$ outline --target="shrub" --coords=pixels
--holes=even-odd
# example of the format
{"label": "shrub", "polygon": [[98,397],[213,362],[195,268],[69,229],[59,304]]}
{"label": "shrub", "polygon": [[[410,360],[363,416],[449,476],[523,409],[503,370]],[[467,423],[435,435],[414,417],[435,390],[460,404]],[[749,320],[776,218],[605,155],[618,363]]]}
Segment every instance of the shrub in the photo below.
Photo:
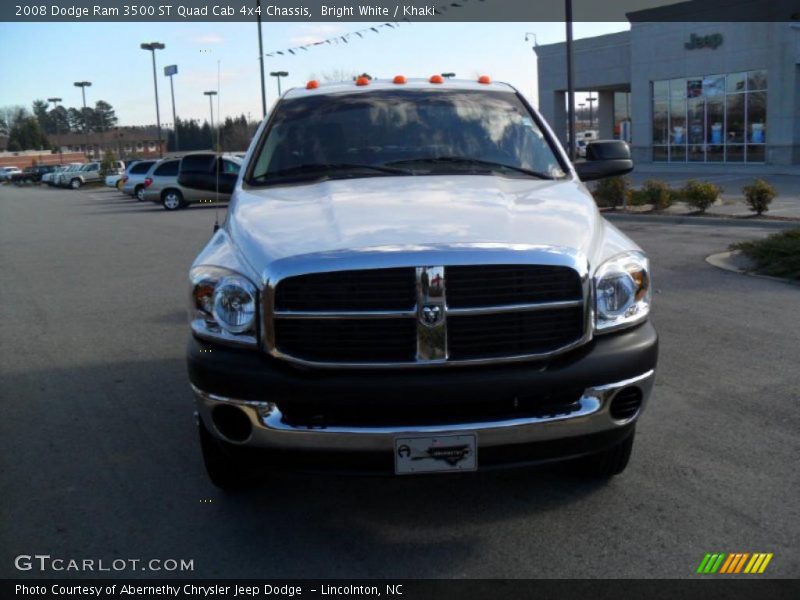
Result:
{"label": "shrub", "polygon": [[800,281],[800,228],[794,228],[773,234],[763,239],[738,243],[730,246],[731,250],[739,250],[754,261],[756,269],[765,274],[780,277],[788,278]]}
{"label": "shrub", "polygon": [[751,185],[745,185],[742,189],[746,201],[751,211],[756,212],[758,216],[767,211],[770,203],[778,194],[776,189],[763,179],[757,178]]}
{"label": "shrub", "polygon": [[610,207],[615,208],[624,203],[625,198],[630,196],[630,181],[628,177],[624,176],[616,176],[602,179],[598,181],[593,190],[593,194],[596,202],[599,207]]}
{"label": "shrub", "polygon": [[100,172],[101,176],[105,177],[109,172],[112,168],[114,161],[118,160],[113,152],[107,152],[104,157],[101,163]]}
{"label": "shrub", "polygon": [[710,206],[714,203],[722,192],[722,188],[709,182],[702,182],[695,180],[688,180],[680,192],[686,202],[696,208],[702,213]]}
{"label": "shrub", "polygon": [[644,200],[641,204],[652,204],[655,209],[662,210],[668,208],[672,203],[672,196],[670,187],[666,182],[659,180],[645,180],[639,193]]}

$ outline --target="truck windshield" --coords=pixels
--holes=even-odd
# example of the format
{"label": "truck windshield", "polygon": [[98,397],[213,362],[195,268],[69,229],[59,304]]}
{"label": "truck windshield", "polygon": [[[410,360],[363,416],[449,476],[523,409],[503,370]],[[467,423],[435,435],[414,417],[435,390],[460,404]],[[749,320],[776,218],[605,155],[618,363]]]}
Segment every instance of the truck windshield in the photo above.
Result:
{"label": "truck windshield", "polygon": [[258,154],[248,181],[251,185],[272,185],[324,179],[399,175],[475,174],[548,179],[563,177],[564,173],[550,145],[523,102],[513,92],[474,90],[378,90],[368,92],[311,96],[283,101],[278,107]]}

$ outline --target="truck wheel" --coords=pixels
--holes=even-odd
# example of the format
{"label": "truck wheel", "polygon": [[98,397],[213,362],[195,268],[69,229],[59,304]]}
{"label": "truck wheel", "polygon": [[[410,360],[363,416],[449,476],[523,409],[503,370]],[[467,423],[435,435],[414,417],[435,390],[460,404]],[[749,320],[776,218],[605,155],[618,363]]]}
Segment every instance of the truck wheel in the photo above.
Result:
{"label": "truck wheel", "polygon": [[70,187],[73,189],[79,189],[81,186],[81,180],[77,178],[70,180]]}
{"label": "truck wheel", "polygon": [[141,202],[144,201],[144,196],[145,190],[144,186],[137,186],[134,191],[134,195],[137,200]]}
{"label": "truck wheel", "polygon": [[180,191],[171,189],[164,192],[162,199],[163,205],[166,210],[171,211],[177,210],[184,207],[184,202],[183,197]]}
{"label": "truck wheel", "polygon": [[598,479],[607,479],[622,473],[627,466],[631,455],[634,442],[635,432],[632,432],[625,440],[610,448],[602,452],[578,459],[575,464],[580,475]]}
{"label": "truck wheel", "polygon": [[209,478],[216,487],[226,491],[236,491],[245,489],[250,486],[250,481],[246,478],[243,466],[232,458],[226,451],[222,442],[214,438],[201,420],[198,425],[203,461]]}

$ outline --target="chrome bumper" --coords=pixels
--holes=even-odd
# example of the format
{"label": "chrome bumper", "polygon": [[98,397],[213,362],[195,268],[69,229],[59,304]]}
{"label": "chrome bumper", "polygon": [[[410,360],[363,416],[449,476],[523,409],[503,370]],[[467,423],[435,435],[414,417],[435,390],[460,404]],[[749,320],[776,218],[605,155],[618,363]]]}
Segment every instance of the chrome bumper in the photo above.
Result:
{"label": "chrome bumper", "polygon": [[[460,423],[414,427],[301,427],[285,424],[278,406],[270,402],[236,400],[207,393],[193,386],[199,414],[208,429],[220,438],[236,445],[248,447],[305,450],[393,451],[395,436],[404,435],[476,432],[480,447],[502,446],[583,436],[624,427],[636,420],[645,408],[653,386],[654,369],[635,377],[622,381],[587,388],[579,400],[579,408],[568,414],[484,422]],[[248,438],[242,441],[233,441],[221,434],[214,425],[211,412],[217,405],[234,405],[243,411],[251,422],[252,430]],[[633,417],[623,420],[614,419],[609,412],[609,407],[616,393],[626,387],[638,387],[642,392],[642,406]]]}

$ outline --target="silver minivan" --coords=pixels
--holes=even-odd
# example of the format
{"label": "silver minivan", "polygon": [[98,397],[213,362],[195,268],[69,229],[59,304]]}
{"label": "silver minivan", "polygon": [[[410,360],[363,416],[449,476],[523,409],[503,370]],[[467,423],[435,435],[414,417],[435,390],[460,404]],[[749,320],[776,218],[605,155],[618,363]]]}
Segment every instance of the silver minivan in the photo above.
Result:
{"label": "silver minivan", "polygon": [[[230,194],[220,192],[218,196],[214,193],[180,186],[177,180],[180,162],[179,158],[174,159],[163,159],[152,166],[145,178],[144,185],[144,199],[161,204],[167,210],[177,210],[195,203],[211,203],[216,200],[226,202],[230,199]],[[219,169],[220,173],[238,174],[243,160],[237,156],[225,154],[219,157],[220,162]]]}
{"label": "silver minivan", "polygon": [[144,201],[144,192],[145,188],[144,183],[146,177],[150,169],[157,161],[153,160],[145,160],[136,163],[128,170],[127,174],[123,177],[122,192],[135,197],[140,201]]}

